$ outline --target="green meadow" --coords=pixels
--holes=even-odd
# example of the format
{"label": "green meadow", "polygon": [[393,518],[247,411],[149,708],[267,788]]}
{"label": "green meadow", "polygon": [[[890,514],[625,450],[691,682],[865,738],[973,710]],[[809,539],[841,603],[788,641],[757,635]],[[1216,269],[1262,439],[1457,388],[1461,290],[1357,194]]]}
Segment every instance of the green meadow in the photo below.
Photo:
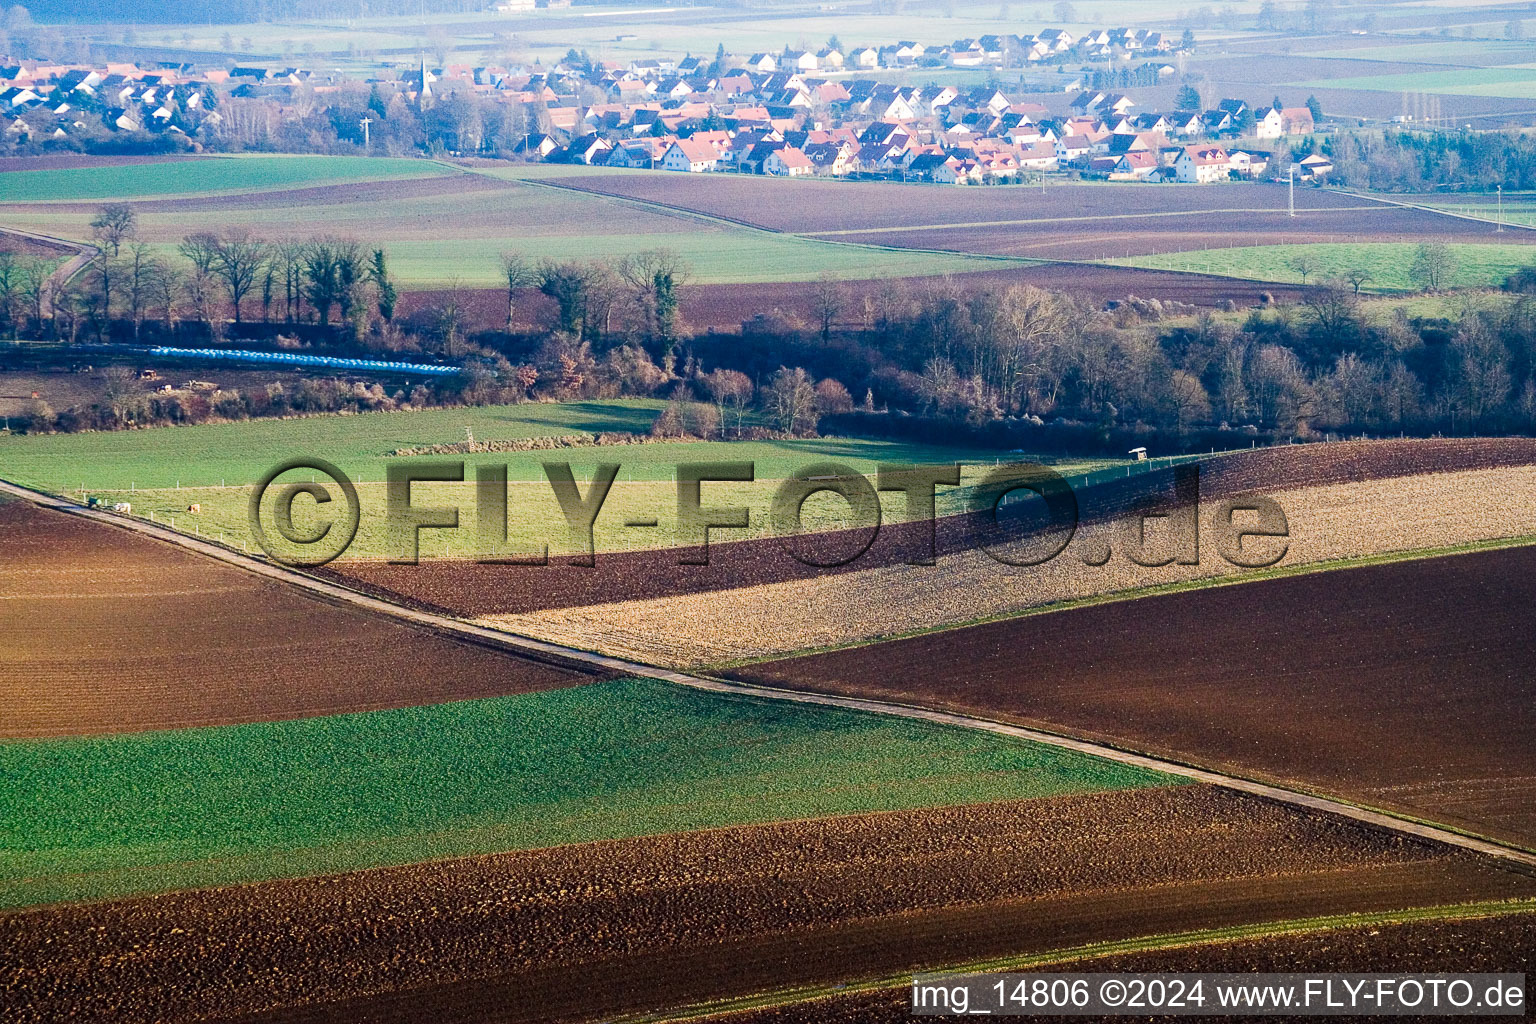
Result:
{"label": "green meadow", "polygon": [[1077,753],[980,732],[860,712],[705,693],[655,681],[629,680],[593,684],[555,692],[291,721],[87,738],[0,743],[0,906],[12,907],[350,870],[460,856],[775,821],[1176,784],[1170,777]]}
{"label": "green meadow", "polygon": [[[621,468],[596,524],[595,545],[600,550],[671,546],[676,540],[676,468],[681,462],[753,462],[755,481],[706,483],[703,503],[749,508],[750,528],[717,532],[716,539],[738,539],[770,533],[770,506],[781,480],[814,463],[836,462],[872,479],[880,463],[963,463],[962,484],[973,484],[996,463],[1027,459],[1049,463],[1065,475],[1100,469],[1112,461],[1031,456],[988,449],[837,437],[792,440],[668,441],[401,459],[387,454],[398,449],[464,441],[468,431],[478,441],[589,435],[601,432],[647,433],[663,403],[652,400],[615,400],[311,417],[98,433],[0,436],[0,477],[50,492],[131,503],[135,515],[254,551],[248,512],[253,484],[286,459],[317,456],[339,467],[357,486],[362,510],[359,533],[346,554],[352,558],[394,557],[400,550],[385,518],[386,468],[391,463],[463,460],[465,483],[435,482],[412,485],[414,504],[460,508],[460,530],[423,530],[420,551],[424,557],[488,554],[477,542],[476,466],[507,466],[509,479],[508,538],[519,547],[548,543],[556,554],[566,550],[565,519],[542,466],[548,462],[567,463],[585,494],[598,464],[617,463]],[[813,530],[848,525],[849,506],[837,496],[821,494],[805,502],[802,521]],[[296,526],[314,529],[335,516],[303,497],[294,504]],[[905,518],[905,498],[895,491],[881,495],[885,521]],[[939,511],[960,511],[967,489],[940,487]],[[636,529],[624,525],[630,519],[656,519],[656,528]],[[295,471],[278,484],[305,480],[310,474]]]}
{"label": "green meadow", "polygon": [[1297,83],[1301,88],[1395,92],[1425,92],[1452,95],[1479,96],[1536,99],[1536,69],[1515,67],[1482,67],[1411,73],[1317,80]]}
{"label": "green meadow", "polygon": [[[1373,275],[1365,289],[1377,292],[1412,292],[1420,287],[1410,275],[1417,243],[1310,243],[1304,244],[1239,247],[1149,255],[1108,260],[1109,264],[1192,272],[1265,281],[1300,284],[1302,277],[1293,264],[1303,256],[1315,266],[1306,278],[1310,284],[1360,268]],[[1536,262],[1536,244],[1449,244],[1457,266],[1449,284],[1454,287],[1496,287],[1512,272]]]}
{"label": "green meadow", "polygon": [[438,164],[423,159],[335,156],[240,156],[60,169],[0,172],[0,203],[100,200],[268,191],[354,182],[442,176],[453,172]]}

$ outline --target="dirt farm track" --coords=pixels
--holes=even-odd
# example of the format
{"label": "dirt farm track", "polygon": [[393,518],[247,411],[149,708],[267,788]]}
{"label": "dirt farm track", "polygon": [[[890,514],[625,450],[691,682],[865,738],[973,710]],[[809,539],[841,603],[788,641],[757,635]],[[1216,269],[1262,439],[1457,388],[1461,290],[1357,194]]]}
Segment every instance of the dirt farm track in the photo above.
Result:
{"label": "dirt farm track", "polygon": [[[1053,972],[1221,972],[1225,973],[1321,971],[1427,973],[1446,971],[1465,972],[1500,972],[1511,963],[1528,962],[1536,955],[1536,914],[1524,913],[1456,921],[1417,922],[1333,930],[1171,950],[1052,963],[1047,969]],[[710,1024],[907,1024],[911,1019],[911,994],[904,988],[709,1017]],[[1074,1024],[1083,1018],[1042,1016],[1031,1019],[1052,1024]],[[1255,1018],[1214,1016],[1200,1018],[1218,1024]]]}

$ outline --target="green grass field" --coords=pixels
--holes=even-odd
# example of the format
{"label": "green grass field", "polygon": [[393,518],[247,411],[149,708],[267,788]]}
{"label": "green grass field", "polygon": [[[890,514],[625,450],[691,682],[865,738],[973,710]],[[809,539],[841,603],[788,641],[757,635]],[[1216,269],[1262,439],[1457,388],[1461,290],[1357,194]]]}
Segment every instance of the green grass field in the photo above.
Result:
{"label": "green grass field", "polygon": [[437,163],[419,159],[333,156],[241,156],[82,168],[0,172],[0,202],[72,201],[252,192],[298,188],[355,181],[371,181],[438,176],[453,173]]}
{"label": "green grass field", "polygon": [[630,680],[531,695],[293,721],[79,739],[0,743],[0,906],[17,906],[355,869],[441,858],[772,821],[1172,784],[1172,778],[1084,755],[988,734],[878,715],[698,692],[659,682]]}
{"label": "green grass field", "polygon": [[1428,72],[1318,80],[1296,83],[1299,88],[1379,91],[1386,92],[1422,91],[1438,94],[1536,99],[1536,68],[1485,67]]}
{"label": "green grass field", "polygon": [[[646,433],[662,402],[621,400],[315,417],[100,433],[0,437],[0,477],[52,492],[131,502],[136,515],[254,551],[247,512],[252,485],[278,463],[298,456],[317,456],[333,463],[357,483],[362,511],[359,535],[346,553],[353,558],[390,558],[399,552],[384,515],[386,464],[399,461],[385,455],[399,448],[462,441],[467,427],[481,441],[616,431]],[[584,491],[599,463],[618,463],[622,469],[597,521],[595,541],[599,551],[671,546],[675,541],[678,463],[747,460],[755,465],[755,483],[706,483],[705,504],[746,505],[752,512],[748,530],[717,532],[716,539],[737,539],[770,533],[769,509],[779,481],[807,465],[834,460],[872,478],[879,463],[965,463],[962,483],[974,483],[990,465],[1026,456],[984,449],[848,438],[806,440],[669,442],[441,457],[466,462],[466,481],[473,481],[476,465],[507,465],[512,494],[508,508],[509,538],[520,546],[548,543],[556,554],[566,549],[565,521],[541,464],[568,461]],[[459,507],[461,529],[423,531],[422,556],[490,554],[477,545],[474,483],[421,483],[413,487],[413,501],[419,504]],[[803,523],[818,530],[847,524],[847,503],[821,494],[804,505]],[[331,518],[332,509],[315,507],[306,497],[295,504],[296,524],[309,529]],[[1108,460],[1039,457],[1067,475],[1112,465]],[[905,499],[897,492],[881,495],[885,522],[905,518]],[[941,513],[963,508],[965,487],[939,489]],[[629,518],[657,518],[657,528],[638,530],[623,525]]]}
{"label": "green grass field", "polygon": [[1430,64],[1449,64],[1475,67],[1500,66],[1531,60],[1532,48],[1529,42],[1496,40],[1442,40],[1379,45],[1366,36],[1358,47],[1327,50],[1310,53],[1311,57],[1394,62],[1422,62]]}
{"label": "green grass field", "polygon": [[[1317,267],[1306,279],[1312,284],[1359,267],[1373,274],[1366,289],[1377,292],[1412,291],[1419,287],[1409,275],[1417,246],[1413,243],[1314,243],[1306,244],[1226,248],[1111,259],[1109,264],[1194,272],[1265,281],[1300,283],[1302,279],[1291,263],[1301,256],[1309,258]],[[1536,246],[1516,244],[1449,244],[1458,264],[1450,283],[1455,287],[1495,287],[1516,269],[1536,263]]]}
{"label": "green grass field", "polygon": [[1479,217],[1494,222],[1502,215],[1504,223],[1536,226],[1536,196],[1527,193],[1506,195],[1501,205],[1495,195],[1489,195],[1480,201],[1472,202],[1451,202],[1429,197],[1413,201],[1419,204],[1433,209]]}

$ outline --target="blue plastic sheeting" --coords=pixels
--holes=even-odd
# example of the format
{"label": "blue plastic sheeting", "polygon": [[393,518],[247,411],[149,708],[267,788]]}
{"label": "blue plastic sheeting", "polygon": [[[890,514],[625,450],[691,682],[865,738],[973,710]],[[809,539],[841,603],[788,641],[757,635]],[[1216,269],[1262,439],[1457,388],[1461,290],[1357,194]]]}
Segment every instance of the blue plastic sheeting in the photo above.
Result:
{"label": "blue plastic sheeting", "polygon": [[458,367],[399,362],[368,360],[315,355],[222,349],[193,349],[166,347],[155,347],[148,350],[151,355],[179,358],[195,358],[216,359],[294,366],[322,367],[336,369],[448,376],[459,373]]}

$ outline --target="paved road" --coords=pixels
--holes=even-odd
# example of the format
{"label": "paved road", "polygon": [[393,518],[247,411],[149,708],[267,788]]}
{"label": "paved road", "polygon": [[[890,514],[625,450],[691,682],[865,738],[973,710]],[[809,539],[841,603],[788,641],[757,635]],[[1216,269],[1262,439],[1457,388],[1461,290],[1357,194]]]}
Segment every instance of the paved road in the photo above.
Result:
{"label": "paved road", "polygon": [[94,246],[52,236],[6,227],[0,227],[0,233],[21,237],[72,250],[76,253],[61,265],[50,277],[40,304],[42,316],[46,319],[52,316],[53,296],[100,254],[100,249]]}
{"label": "paved road", "polygon": [[865,711],[1010,736],[1269,799],[1306,810],[1337,815],[1383,829],[1487,855],[1526,873],[1536,873],[1536,853],[1530,852],[1326,798],[1074,738],[975,717],[874,700],[813,693],[728,681],[667,669],[499,631],[449,617],[401,607],[240,552],[136,518],[86,508],[74,502],[0,481],[0,491],[61,511],[136,532],[306,590],[326,598],[507,649],[611,673],[652,678],[712,692]]}

